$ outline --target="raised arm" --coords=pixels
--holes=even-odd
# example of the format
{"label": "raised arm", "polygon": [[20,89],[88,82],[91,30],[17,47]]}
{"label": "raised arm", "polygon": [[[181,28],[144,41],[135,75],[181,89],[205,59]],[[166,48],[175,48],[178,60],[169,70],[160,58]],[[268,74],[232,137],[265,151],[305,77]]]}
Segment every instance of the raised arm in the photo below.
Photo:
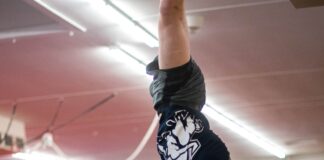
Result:
{"label": "raised arm", "polygon": [[160,0],[160,7],[159,30],[160,47],[159,54],[159,69],[168,69],[180,66],[186,63],[190,60],[189,37],[185,13],[184,0]]}

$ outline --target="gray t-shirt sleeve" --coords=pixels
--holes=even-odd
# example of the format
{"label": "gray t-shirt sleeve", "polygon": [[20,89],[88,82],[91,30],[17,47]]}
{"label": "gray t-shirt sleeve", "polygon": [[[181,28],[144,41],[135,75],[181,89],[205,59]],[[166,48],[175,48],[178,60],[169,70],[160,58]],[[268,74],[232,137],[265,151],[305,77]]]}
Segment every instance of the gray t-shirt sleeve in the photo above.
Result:
{"label": "gray t-shirt sleeve", "polygon": [[200,69],[191,57],[189,62],[181,66],[175,68],[164,70],[160,70],[158,66],[158,58],[155,58],[154,61],[149,64],[146,69],[148,74],[153,76],[153,81],[150,86],[150,93],[153,99],[154,107],[158,111],[160,106],[175,106],[188,107],[200,111],[205,103],[206,95],[204,79],[203,75]]}

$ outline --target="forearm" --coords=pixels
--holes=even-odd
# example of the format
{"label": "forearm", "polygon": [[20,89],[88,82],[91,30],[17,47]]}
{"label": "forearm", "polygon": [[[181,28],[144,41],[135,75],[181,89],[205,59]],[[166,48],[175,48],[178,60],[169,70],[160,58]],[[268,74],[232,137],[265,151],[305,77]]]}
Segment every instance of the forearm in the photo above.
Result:
{"label": "forearm", "polygon": [[185,17],[184,0],[160,0],[160,7],[159,30],[160,48],[159,53],[159,65],[160,69],[167,69],[176,67],[184,64],[189,61],[190,57],[188,32],[186,19]]}

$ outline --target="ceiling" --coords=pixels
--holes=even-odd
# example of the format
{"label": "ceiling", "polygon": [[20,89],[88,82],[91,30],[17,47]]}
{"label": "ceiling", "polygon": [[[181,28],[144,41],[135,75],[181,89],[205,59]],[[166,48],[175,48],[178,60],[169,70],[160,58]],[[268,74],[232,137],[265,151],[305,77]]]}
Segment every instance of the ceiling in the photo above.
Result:
{"label": "ceiling", "polygon": [[[101,160],[105,159],[124,160],[131,154],[143,137],[154,116],[154,112],[149,94],[147,77],[134,73],[125,64],[109,59],[104,55],[109,54],[105,48],[117,42],[125,43],[132,46],[147,59],[153,59],[157,52],[157,48],[150,48],[125,34],[117,25],[110,21],[109,15],[100,14],[90,6],[89,0],[48,0],[44,1],[88,28],[87,32],[80,31],[30,0],[1,0],[0,8],[0,115],[10,116],[13,102],[17,100],[18,108],[15,118],[26,123],[27,139],[33,138],[47,128],[59,105],[60,99],[65,98],[56,124],[63,123],[114,92],[118,95],[93,112],[54,132],[55,140],[68,156],[85,160]],[[324,156],[324,44],[324,7],[316,7],[296,10],[287,0],[186,0],[189,15],[197,15],[205,17],[205,24],[191,38],[192,55],[203,70],[207,84],[208,100],[211,105],[219,106],[225,111],[262,134],[273,142],[283,147],[292,160],[318,160]],[[212,129],[227,143],[233,160],[272,160],[276,158],[211,119]],[[125,4],[132,9],[131,14],[144,25],[156,31],[159,0],[119,0],[118,3]],[[158,159],[154,135],[137,159],[142,160]]]}

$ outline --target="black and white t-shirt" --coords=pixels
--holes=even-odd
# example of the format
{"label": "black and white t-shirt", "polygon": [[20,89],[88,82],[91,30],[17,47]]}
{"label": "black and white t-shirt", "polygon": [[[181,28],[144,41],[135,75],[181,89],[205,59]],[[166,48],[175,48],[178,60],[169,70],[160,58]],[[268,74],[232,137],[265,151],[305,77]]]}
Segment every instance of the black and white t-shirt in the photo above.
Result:
{"label": "black and white t-shirt", "polygon": [[158,59],[156,59],[147,66],[147,73],[154,76],[153,81],[150,87],[150,93],[153,98],[154,108],[161,116],[157,140],[157,148],[162,160],[229,160],[229,153],[225,145],[218,136],[213,133],[210,129],[209,124],[205,116],[200,112],[205,103],[206,94],[203,75],[196,63],[192,59],[187,63],[181,66],[175,68],[164,70],[160,70],[158,66]]}

